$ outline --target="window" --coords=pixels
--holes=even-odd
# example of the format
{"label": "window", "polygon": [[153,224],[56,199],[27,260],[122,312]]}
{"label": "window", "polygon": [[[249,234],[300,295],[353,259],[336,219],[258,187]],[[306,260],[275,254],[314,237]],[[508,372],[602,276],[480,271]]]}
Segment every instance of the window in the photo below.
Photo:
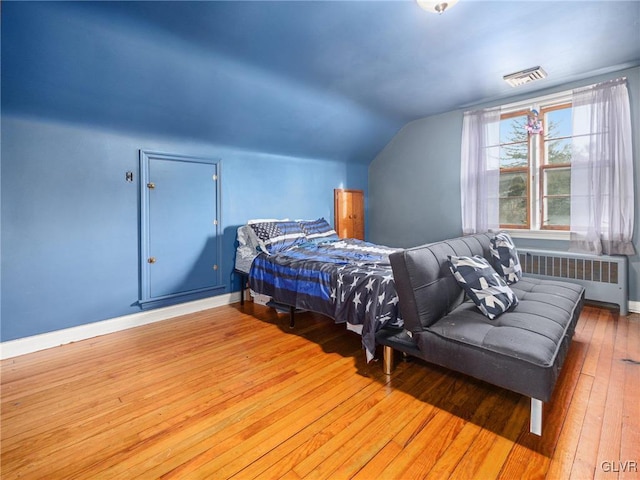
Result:
{"label": "window", "polygon": [[529,207],[530,201],[530,169],[532,165],[530,143],[525,127],[529,111],[517,111],[515,112],[501,115],[500,128],[500,151],[499,216],[501,228],[530,228],[530,211]]}
{"label": "window", "polygon": [[[633,255],[634,207],[632,129],[627,79],[623,77],[567,92],[557,93],[508,105],[465,111],[462,124],[460,185],[462,230],[465,235],[500,229],[510,229],[516,236],[570,240],[572,250],[598,253]],[[529,118],[533,109],[537,118]]]}
{"label": "window", "polygon": [[503,108],[500,120],[499,147],[500,174],[499,181],[499,216],[500,228],[535,230],[569,230],[570,217],[571,153],[572,135],[572,104],[565,98],[561,98],[552,103],[532,106],[539,114],[543,129],[541,134],[529,134],[526,127],[532,108]]}
{"label": "window", "polygon": [[540,229],[556,229],[569,230],[570,217],[571,157],[571,104],[564,104],[542,110],[543,118],[543,124],[547,126],[546,133],[539,136],[541,158],[540,173],[541,209]]}

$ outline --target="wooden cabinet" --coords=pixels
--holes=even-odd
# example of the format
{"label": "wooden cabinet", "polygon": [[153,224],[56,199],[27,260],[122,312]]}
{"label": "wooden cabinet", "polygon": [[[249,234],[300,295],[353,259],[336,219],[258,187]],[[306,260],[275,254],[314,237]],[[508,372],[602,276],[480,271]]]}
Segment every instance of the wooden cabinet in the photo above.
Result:
{"label": "wooden cabinet", "polygon": [[354,238],[364,240],[364,233],[365,229],[364,218],[364,192],[361,190],[339,189],[334,189],[334,205],[335,227],[338,234],[341,238]]}

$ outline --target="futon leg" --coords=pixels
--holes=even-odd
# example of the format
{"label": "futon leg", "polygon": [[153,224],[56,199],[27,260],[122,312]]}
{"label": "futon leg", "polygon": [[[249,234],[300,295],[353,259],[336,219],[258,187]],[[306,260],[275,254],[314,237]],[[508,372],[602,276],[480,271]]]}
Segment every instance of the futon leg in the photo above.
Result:
{"label": "futon leg", "polygon": [[540,400],[531,397],[530,427],[530,432],[539,436],[543,435],[542,434],[542,408],[543,402]]}
{"label": "futon leg", "polygon": [[295,307],[291,306],[290,309],[290,328],[293,329],[295,325],[295,316],[294,318],[295,312]]}
{"label": "futon leg", "polygon": [[383,373],[387,375],[391,374],[393,370],[393,363],[394,351],[392,347],[384,345],[383,350]]}

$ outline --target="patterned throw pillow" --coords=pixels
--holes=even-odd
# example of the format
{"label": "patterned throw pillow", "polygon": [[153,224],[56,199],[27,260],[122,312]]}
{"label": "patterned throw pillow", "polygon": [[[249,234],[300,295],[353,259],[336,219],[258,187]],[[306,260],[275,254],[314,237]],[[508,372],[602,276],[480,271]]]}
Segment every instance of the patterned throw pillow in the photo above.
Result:
{"label": "patterned throw pillow", "polygon": [[274,253],[282,251],[304,242],[305,235],[297,221],[279,221],[275,222],[262,222],[249,224],[255,232],[260,244],[260,249],[266,253]]}
{"label": "patterned throw pillow", "polygon": [[490,249],[492,257],[492,264],[495,269],[506,281],[510,285],[519,281],[522,276],[522,269],[519,260],[517,250],[513,241],[509,234],[505,232],[499,232],[490,241]]}
{"label": "patterned throw pillow", "polygon": [[504,280],[491,266],[487,260],[480,256],[467,257],[463,256],[457,257],[449,256],[449,267],[457,281],[485,316],[492,320],[501,314],[515,307],[518,303],[517,297]]}
{"label": "patterned throw pillow", "polygon": [[314,241],[321,241],[338,240],[339,238],[336,232],[324,218],[320,218],[313,221],[301,221],[300,225],[304,233],[307,240]]}

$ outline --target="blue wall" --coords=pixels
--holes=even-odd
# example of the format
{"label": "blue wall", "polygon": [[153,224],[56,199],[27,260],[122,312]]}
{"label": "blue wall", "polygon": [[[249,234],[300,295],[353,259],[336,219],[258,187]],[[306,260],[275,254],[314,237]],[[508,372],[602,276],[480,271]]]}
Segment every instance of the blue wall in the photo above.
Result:
{"label": "blue wall", "polygon": [[[460,157],[463,109],[450,112],[408,123],[378,155],[369,168],[369,238],[372,242],[404,247],[408,247],[462,235],[460,189]],[[604,76],[592,78],[529,95],[540,96],[624,76],[628,79],[632,119],[635,191],[636,199],[640,198],[640,66]],[[637,254],[629,258],[629,300],[640,302],[640,208],[635,208],[634,244]],[[530,239],[516,239],[516,244],[523,246],[564,250],[568,249],[568,242]],[[522,96],[495,103],[479,105],[472,108],[480,108],[524,100]]]}
{"label": "blue wall", "polygon": [[370,214],[368,220],[371,241],[389,246],[408,247],[461,235],[460,198],[460,144],[459,133],[462,127],[462,118],[460,112],[451,112],[426,118],[407,124],[375,159],[369,167],[369,198]]}
{"label": "blue wall", "polygon": [[[236,228],[251,218],[270,217],[315,218],[323,216],[333,223],[333,188],[367,189],[367,165],[335,161],[288,157],[227,148],[213,144],[163,136],[131,134],[82,125],[2,115],[2,186],[2,280],[2,341],[9,340],[107,319],[140,311],[136,305],[139,287],[138,258],[139,247],[138,228],[138,149],[221,158],[223,253],[221,261],[222,275],[228,292],[239,289],[239,281],[232,275]],[[126,171],[134,171],[135,182],[125,182]]]}
{"label": "blue wall", "polygon": [[[232,56],[224,48],[224,37],[201,46],[147,21],[133,21],[119,10],[147,8],[138,2],[5,2],[2,6],[1,228],[0,339],[5,341],[139,312],[138,159],[139,149],[221,159],[223,257],[220,262],[227,293],[239,289],[239,280],[232,276],[236,227],[253,217],[317,218],[323,216],[333,222],[333,188],[367,189],[367,164],[402,125],[326,88],[301,83]],[[127,170],[136,173],[134,183],[124,181]],[[159,4],[179,10],[180,4]]]}

